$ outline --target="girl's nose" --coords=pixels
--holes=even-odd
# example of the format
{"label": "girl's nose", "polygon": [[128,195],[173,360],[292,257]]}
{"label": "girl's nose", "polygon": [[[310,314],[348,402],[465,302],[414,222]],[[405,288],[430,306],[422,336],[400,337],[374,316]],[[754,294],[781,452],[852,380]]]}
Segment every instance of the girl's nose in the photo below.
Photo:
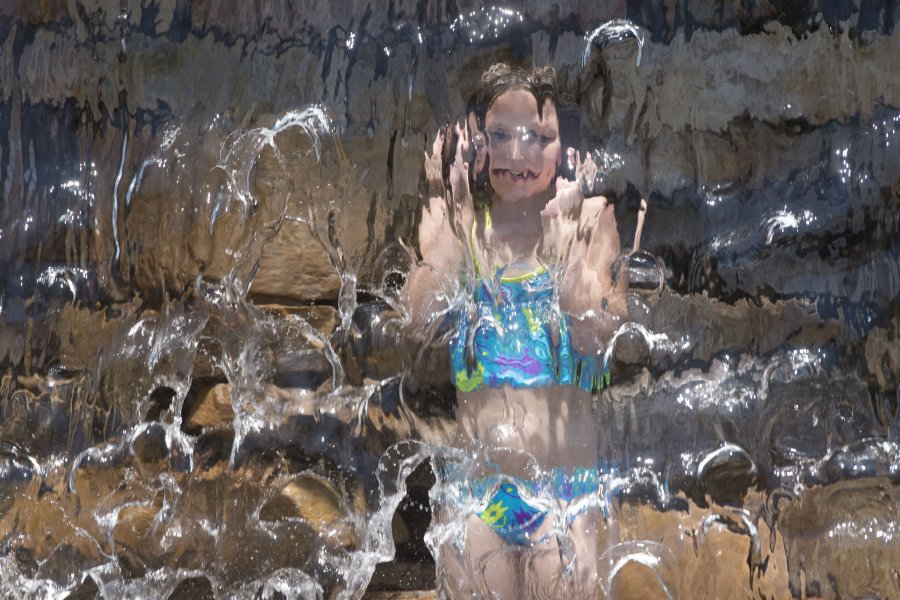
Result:
{"label": "girl's nose", "polygon": [[512,137],[512,145],[510,153],[510,158],[513,160],[521,160],[524,156],[523,151],[524,141],[517,135]]}

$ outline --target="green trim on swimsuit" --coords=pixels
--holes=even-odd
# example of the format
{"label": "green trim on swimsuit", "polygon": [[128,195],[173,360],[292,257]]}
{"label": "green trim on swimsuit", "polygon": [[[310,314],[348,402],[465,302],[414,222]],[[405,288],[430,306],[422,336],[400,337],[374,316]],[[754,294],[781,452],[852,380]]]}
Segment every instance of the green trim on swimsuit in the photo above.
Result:
{"label": "green trim on swimsuit", "polygon": [[[574,385],[590,393],[594,393],[609,385],[610,377],[607,367],[599,356],[579,354],[572,346],[569,318],[560,312],[555,296],[553,277],[544,267],[525,275],[500,279],[499,286],[485,280],[475,257],[479,280],[473,291],[474,310],[457,313],[457,330],[450,342],[452,379],[460,392],[468,393],[483,387],[499,388],[508,385],[517,388],[532,388],[550,385]],[[476,222],[472,224],[472,249],[475,254]]]}

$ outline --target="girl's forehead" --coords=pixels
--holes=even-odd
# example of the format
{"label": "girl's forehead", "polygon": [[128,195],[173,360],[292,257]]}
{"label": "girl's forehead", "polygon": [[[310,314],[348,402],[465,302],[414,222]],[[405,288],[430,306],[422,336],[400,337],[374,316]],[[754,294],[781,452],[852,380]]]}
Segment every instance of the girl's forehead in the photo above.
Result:
{"label": "girl's forehead", "polygon": [[485,116],[486,122],[490,122],[502,124],[526,125],[557,126],[558,120],[554,103],[549,99],[545,99],[542,114],[539,115],[537,108],[537,100],[528,90],[517,89],[505,92],[497,97],[491,105]]}

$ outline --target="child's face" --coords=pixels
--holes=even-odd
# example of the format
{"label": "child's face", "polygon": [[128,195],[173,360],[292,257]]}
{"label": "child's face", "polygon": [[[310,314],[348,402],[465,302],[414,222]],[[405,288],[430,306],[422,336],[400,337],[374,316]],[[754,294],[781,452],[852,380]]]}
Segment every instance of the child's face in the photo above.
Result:
{"label": "child's face", "polygon": [[544,102],[541,119],[538,113],[536,98],[526,90],[512,90],[503,93],[494,100],[486,114],[485,126],[490,162],[489,178],[493,189],[501,200],[512,201],[530,198],[547,190],[554,180],[561,160],[561,143],[559,137],[559,125],[556,107],[549,99]]}

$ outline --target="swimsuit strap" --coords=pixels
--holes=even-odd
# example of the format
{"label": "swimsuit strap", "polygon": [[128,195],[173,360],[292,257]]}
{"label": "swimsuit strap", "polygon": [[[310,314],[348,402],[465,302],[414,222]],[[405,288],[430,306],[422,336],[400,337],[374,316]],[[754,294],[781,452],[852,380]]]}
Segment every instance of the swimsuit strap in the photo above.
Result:
{"label": "swimsuit strap", "polygon": [[[532,272],[516,276],[505,277],[501,276],[500,279],[501,283],[520,283],[547,272],[543,266],[540,266]],[[476,268],[476,274],[481,278],[482,271],[477,256],[477,252],[475,242],[477,230],[477,218],[473,218],[471,234],[471,247],[473,260]],[[492,222],[490,209],[486,206],[483,210],[485,215],[485,228],[486,234],[492,227]]]}
{"label": "swimsuit strap", "polygon": [[[475,242],[477,227],[477,212],[473,219],[471,234],[470,238],[472,255],[476,270],[476,274],[481,278],[481,268],[478,260]],[[491,224],[489,211],[485,209],[486,216],[485,223],[486,230]]]}

